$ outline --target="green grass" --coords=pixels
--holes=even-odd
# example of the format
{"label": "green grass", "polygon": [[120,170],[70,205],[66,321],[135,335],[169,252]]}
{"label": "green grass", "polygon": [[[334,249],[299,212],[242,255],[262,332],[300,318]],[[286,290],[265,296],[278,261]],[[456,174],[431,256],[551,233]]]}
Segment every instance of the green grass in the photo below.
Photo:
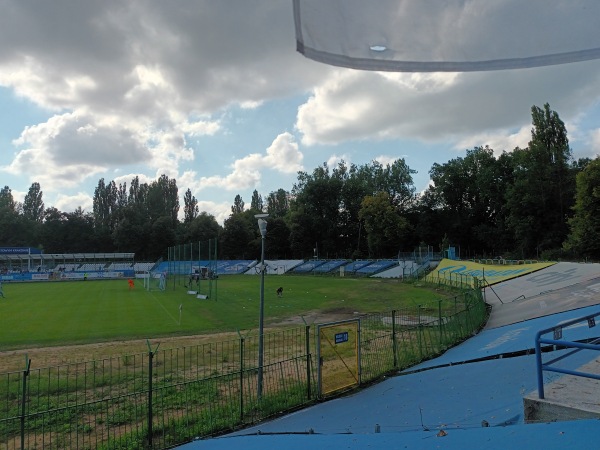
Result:
{"label": "green grass", "polygon": [[[166,291],[146,291],[139,279],[134,290],[130,291],[126,280],[112,280],[57,282],[4,283],[5,299],[0,298],[0,351],[34,346],[38,347],[128,339],[212,333],[222,331],[258,329],[260,280],[258,276],[221,276],[213,290],[213,299],[201,300],[187,294],[187,289],[182,285],[175,288],[170,284]],[[265,325],[269,326],[291,317],[296,317],[317,310],[323,312],[344,311],[365,313],[387,311],[409,305],[425,304],[441,297],[441,293],[392,280],[362,278],[358,279],[310,276],[266,276],[265,281]],[[280,286],[284,287],[284,298],[278,298],[275,291]],[[179,305],[183,305],[181,320],[179,324]]]}

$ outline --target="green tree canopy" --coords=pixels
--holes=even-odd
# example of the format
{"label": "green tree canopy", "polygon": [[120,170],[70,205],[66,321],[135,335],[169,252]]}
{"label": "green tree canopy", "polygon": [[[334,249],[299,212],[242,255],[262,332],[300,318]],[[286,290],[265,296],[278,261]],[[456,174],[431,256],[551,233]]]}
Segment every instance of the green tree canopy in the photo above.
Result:
{"label": "green tree canopy", "polygon": [[569,222],[570,228],[570,233],[565,244],[565,249],[571,254],[579,255],[584,257],[597,259],[600,258],[600,158],[597,158],[588,164],[585,169],[578,174],[576,178],[576,201],[574,207],[574,215]]}
{"label": "green tree canopy", "polygon": [[23,215],[25,219],[34,222],[41,223],[43,219],[44,208],[43,193],[39,183],[35,182],[30,186],[29,190],[24,199],[23,206]]}
{"label": "green tree canopy", "polygon": [[190,189],[188,188],[184,195],[184,223],[188,223],[194,220],[197,216],[199,211],[198,202],[196,198],[192,194]]}

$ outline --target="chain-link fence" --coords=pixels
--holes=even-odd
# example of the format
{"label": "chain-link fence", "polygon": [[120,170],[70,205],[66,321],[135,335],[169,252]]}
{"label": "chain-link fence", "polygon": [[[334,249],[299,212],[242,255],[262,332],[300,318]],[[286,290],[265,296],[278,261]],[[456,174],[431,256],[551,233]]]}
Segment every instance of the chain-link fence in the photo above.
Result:
{"label": "chain-link fence", "polygon": [[[192,440],[236,429],[319,400],[321,396],[317,389],[315,351],[315,326],[305,326],[264,333],[263,391],[258,391],[258,337],[256,333],[229,340],[187,347],[161,350],[158,344],[148,342],[148,349],[142,353],[43,368],[31,368],[32,361],[25,359],[23,371],[0,374],[0,449],[163,449]],[[452,298],[387,313],[360,316],[360,385],[365,384],[434,356],[471,335],[485,323],[487,310],[479,289],[472,289]]]}

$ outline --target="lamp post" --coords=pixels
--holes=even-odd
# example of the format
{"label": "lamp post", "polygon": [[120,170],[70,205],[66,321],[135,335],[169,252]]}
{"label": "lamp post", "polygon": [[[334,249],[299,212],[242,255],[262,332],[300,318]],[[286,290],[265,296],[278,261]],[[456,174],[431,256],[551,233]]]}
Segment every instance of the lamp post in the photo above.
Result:
{"label": "lamp post", "polygon": [[263,342],[264,312],[264,287],[265,265],[265,240],[267,229],[267,221],[265,220],[268,216],[268,214],[256,214],[255,217],[258,221],[258,225],[261,236],[261,261],[260,270],[261,274],[260,287],[259,325],[258,362],[258,380],[257,393],[259,400],[262,396],[263,384],[263,369],[264,353]]}

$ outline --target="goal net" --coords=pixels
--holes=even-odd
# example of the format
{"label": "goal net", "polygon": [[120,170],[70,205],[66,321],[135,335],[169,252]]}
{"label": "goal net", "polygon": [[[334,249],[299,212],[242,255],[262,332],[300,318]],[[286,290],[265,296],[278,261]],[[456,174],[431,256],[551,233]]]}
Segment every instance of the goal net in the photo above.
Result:
{"label": "goal net", "polygon": [[157,271],[149,271],[144,274],[144,288],[148,291],[164,291],[166,286],[166,273]]}

